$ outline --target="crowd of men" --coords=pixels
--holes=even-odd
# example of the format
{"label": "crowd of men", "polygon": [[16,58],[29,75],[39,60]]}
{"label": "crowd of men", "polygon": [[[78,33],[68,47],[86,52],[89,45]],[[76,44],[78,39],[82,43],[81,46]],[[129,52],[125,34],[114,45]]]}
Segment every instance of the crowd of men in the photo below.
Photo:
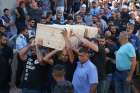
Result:
{"label": "crowd of men", "polygon": [[[140,61],[140,13],[134,3],[130,0],[46,0],[42,1],[38,0],[24,0],[19,2],[19,6],[12,10],[5,8],[3,11],[3,15],[0,16],[0,93],[9,93],[11,85],[10,83],[14,73],[14,84],[16,88],[21,89],[21,93],[136,93],[137,89],[133,83],[133,79],[135,78],[136,65],[138,65]],[[62,33],[66,42],[65,48],[61,51],[42,46],[42,40],[35,41],[36,29],[37,23],[47,24],[51,25],[52,24],[67,25],[65,24],[74,25],[85,25],[98,28],[98,36],[94,38],[81,37],[77,35],[74,35],[80,40],[80,44],[76,47],[72,47],[66,32]],[[12,65],[16,61],[18,62],[13,68],[17,70],[11,70]]]}

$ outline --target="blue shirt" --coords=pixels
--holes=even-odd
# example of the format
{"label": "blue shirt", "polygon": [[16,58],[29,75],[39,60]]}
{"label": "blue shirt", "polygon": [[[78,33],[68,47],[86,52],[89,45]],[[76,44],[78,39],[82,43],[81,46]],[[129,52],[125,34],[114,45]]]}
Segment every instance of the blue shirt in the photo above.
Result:
{"label": "blue shirt", "polygon": [[26,37],[21,34],[17,37],[16,42],[16,48],[17,52],[21,51],[19,50],[25,47],[26,45],[27,47],[27,41]]}
{"label": "blue shirt", "polygon": [[137,36],[133,34],[129,37],[129,40],[135,48],[136,50],[139,46],[139,41]]}
{"label": "blue shirt", "polygon": [[74,87],[74,91],[76,91],[73,93],[90,93],[90,90],[91,84],[97,84],[98,82],[98,78],[96,66],[89,60],[85,63],[83,64],[82,65],[79,61],[76,69],[77,70],[75,70],[73,78],[72,83]]}
{"label": "blue shirt", "polygon": [[135,49],[133,45],[131,43],[127,43],[123,45],[122,45],[118,51],[117,50],[116,59],[116,66],[117,70],[122,71],[126,70],[130,70],[131,68],[131,63],[132,65],[131,60],[132,57],[136,57]]}
{"label": "blue shirt", "polygon": [[94,8],[93,8],[90,10],[90,14],[93,16],[99,15],[100,13],[100,8],[98,7]]}

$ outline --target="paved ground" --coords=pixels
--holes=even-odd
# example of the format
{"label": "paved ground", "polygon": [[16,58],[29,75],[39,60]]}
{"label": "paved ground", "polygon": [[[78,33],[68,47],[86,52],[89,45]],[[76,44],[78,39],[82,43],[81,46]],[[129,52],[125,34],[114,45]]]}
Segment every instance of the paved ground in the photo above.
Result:
{"label": "paved ground", "polygon": [[22,93],[21,90],[18,89],[13,87],[12,89],[11,87],[10,93]]}
{"label": "paved ground", "polygon": [[[140,78],[138,78],[138,79],[134,81],[135,85],[135,86],[137,90],[134,92],[132,93],[140,93]],[[22,93],[21,90],[18,89],[14,87],[12,88],[11,89],[10,93]]]}
{"label": "paved ground", "polygon": [[[12,82],[14,82],[15,80],[15,76],[16,72],[15,74],[16,70],[16,66],[17,64],[16,53],[12,64],[12,71],[14,72],[12,76]],[[134,92],[135,93],[140,93],[140,75],[138,75],[134,81],[134,85],[138,91]],[[18,89],[14,87],[12,87],[10,93],[22,93],[21,90]],[[14,86],[14,84],[12,83],[11,84]],[[140,69],[139,72],[140,74]]]}
{"label": "paved ground", "polygon": [[134,80],[134,84],[138,91],[136,92],[139,93],[140,93],[140,75],[139,78],[138,76],[136,80]]}

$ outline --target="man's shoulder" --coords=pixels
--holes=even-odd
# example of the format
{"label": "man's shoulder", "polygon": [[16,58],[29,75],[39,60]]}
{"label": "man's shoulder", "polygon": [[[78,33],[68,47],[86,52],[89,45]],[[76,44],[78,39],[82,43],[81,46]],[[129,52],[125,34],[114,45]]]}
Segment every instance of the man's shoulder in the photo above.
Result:
{"label": "man's shoulder", "polygon": [[16,40],[20,40],[26,38],[21,34],[19,35],[18,36]]}
{"label": "man's shoulder", "polygon": [[63,81],[61,81],[56,84],[59,85],[64,86],[67,85],[71,85],[73,84],[69,81],[65,80]]}
{"label": "man's shoulder", "polygon": [[134,46],[129,42],[125,44],[126,45],[121,46],[119,50],[127,52],[131,52],[129,51],[125,51],[127,50],[134,49],[135,50]]}
{"label": "man's shoulder", "polygon": [[130,48],[134,48],[133,44],[129,42],[129,43],[126,44],[126,47]]}
{"label": "man's shoulder", "polygon": [[71,82],[65,80],[63,81],[57,82],[57,83],[54,89],[54,93],[67,93],[67,91],[73,91],[73,86]]}
{"label": "man's shoulder", "polygon": [[89,60],[88,60],[87,64],[88,62],[87,67],[90,69],[96,69],[96,67],[94,63]]}
{"label": "man's shoulder", "polygon": [[59,83],[58,81],[57,86],[62,86],[64,89],[68,87],[73,87],[72,83],[69,81],[65,80],[60,82]]}
{"label": "man's shoulder", "polygon": [[6,16],[2,15],[4,16],[1,16],[2,19],[5,19]]}

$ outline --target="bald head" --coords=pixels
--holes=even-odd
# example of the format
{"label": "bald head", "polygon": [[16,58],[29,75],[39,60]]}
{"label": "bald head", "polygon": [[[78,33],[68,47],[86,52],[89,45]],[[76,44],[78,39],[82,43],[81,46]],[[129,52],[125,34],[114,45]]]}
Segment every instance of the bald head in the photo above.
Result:
{"label": "bald head", "polygon": [[128,32],[124,31],[122,32],[120,32],[120,37],[128,39]]}
{"label": "bald head", "polygon": [[129,38],[128,32],[124,31],[122,32],[120,32],[119,39],[119,41],[121,45],[127,43],[128,42],[128,38]]}

